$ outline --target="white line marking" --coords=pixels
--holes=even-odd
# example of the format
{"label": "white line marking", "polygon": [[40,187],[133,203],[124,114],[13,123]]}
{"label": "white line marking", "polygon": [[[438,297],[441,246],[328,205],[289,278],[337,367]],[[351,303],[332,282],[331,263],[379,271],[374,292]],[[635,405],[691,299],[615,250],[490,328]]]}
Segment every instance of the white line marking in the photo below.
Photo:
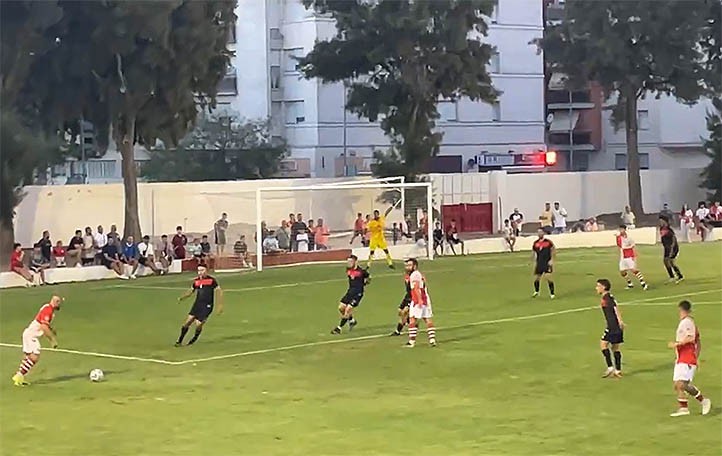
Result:
{"label": "white line marking", "polygon": [[[171,361],[130,356],[109,354],[63,349],[43,349],[49,351],[105,358],[154,363],[173,366],[225,359],[292,350],[302,348],[328,345],[384,338],[388,337],[388,334],[378,334],[349,338],[325,340],[249,351],[181,361]],[[582,307],[551,312],[481,321],[439,328],[441,330],[450,330],[509,322],[522,321],[549,317],[598,309],[598,305]],[[721,292],[722,288],[695,292],[660,297],[648,298],[626,302],[619,302],[619,306],[636,305],[633,307],[642,306],[663,306],[669,304],[657,301]],[[722,304],[722,301],[705,301],[703,302],[693,303],[693,305]],[[0,343],[0,347],[17,348],[22,348],[22,345],[14,344]]]}

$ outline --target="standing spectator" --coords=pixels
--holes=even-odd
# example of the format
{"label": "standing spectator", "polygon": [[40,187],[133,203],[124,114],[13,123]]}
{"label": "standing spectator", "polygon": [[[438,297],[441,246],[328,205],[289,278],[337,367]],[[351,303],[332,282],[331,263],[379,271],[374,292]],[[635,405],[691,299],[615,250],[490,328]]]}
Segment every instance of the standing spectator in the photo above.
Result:
{"label": "standing spectator", "polygon": [[[443,256],[444,252],[444,247],[443,243],[444,237],[443,228],[442,230],[441,222],[437,220],[435,223],[435,228],[433,231],[433,250],[435,255]],[[440,252],[438,251],[440,248]]]}
{"label": "standing spectator", "polygon": [[553,220],[552,222],[552,217],[551,204],[546,201],[544,209],[539,217],[541,229],[548,233],[551,232],[552,226]]}
{"label": "standing spectator", "polygon": [[222,213],[221,218],[215,222],[214,226],[215,242],[216,246],[217,256],[223,256],[226,244],[226,232],[228,228],[229,224],[227,217],[227,213]]}
{"label": "standing spectator", "polygon": [[695,220],[697,228],[697,233],[700,237],[703,243],[707,239],[707,235],[708,229],[707,224],[710,211],[706,206],[706,204],[703,200],[698,203],[698,207],[695,213]]}
{"label": "standing spectator", "polygon": [[172,239],[171,243],[172,242],[174,257],[180,259],[186,259],[186,245],[188,244],[188,240],[186,236],[183,232],[182,226],[176,226],[176,233]]}
{"label": "standing spectator", "polygon": [[42,234],[42,238],[35,244],[41,248],[41,252],[47,263],[50,263],[51,259],[52,242],[50,239],[50,232],[46,230]]}
{"label": "standing spectator", "polygon": [[395,222],[392,225],[392,240],[394,245],[396,245],[400,238],[401,229],[399,228],[399,224]]}
{"label": "standing spectator", "polygon": [[514,232],[515,237],[518,237],[520,235],[522,227],[524,220],[524,215],[520,212],[518,208],[514,208],[512,214],[510,214],[509,219],[510,223],[510,227]]}
{"label": "standing spectator", "polygon": [[291,226],[292,250],[295,251],[300,251],[298,244],[298,236],[303,232],[306,244],[306,248],[308,248],[308,233],[307,235],[308,228],[306,224],[303,220],[303,217],[301,213],[298,213],[295,219]]}
{"label": "standing spectator", "polygon": [[680,213],[680,229],[682,237],[687,243],[692,242],[690,237],[691,231],[694,227],[694,220],[693,222],[694,215],[693,213],[687,204],[684,204]]}
{"label": "standing spectator", "polygon": [[[296,251],[296,245],[295,234],[294,230],[294,226],[296,222],[296,218],[295,214],[291,213],[289,215],[289,219],[288,223],[290,232],[290,246],[289,251]],[[265,241],[266,237],[267,236],[264,236],[262,241]]]}
{"label": "standing spectator", "polygon": [[359,236],[363,245],[364,239],[364,220],[362,215],[363,214],[359,212],[355,221],[353,227],[353,234],[349,244],[352,245],[354,241]]}
{"label": "standing spectator", "polygon": [[132,269],[129,275],[130,279],[136,279],[136,272],[138,268],[140,255],[137,244],[134,241],[134,237],[129,235],[127,239],[123,246],[121,260]]}
{"label": "standing spectator", "polygon": [[668,204],[664,202],[662,210],[660,212],[660,216],[664,216],[670,223],[674,223],[675,219],[675,214],[670,209]]}
{"label": "standing spectator", "polygon": [[[268,228],[267,223],[266,221],[261,221],[261,242],[272,233],[270,231]],[[254,230],[254,242],[258,243],[259,242],[257,238],[257,234]]]}
{"label": "standing spectator", "polygon": [[94,245],[96,252],[96,259],[99,265],[102,259],[102,250],[104,246],[108,243],[108,236],[104,232],[103,228],[100,224],[97,228],[96,234],[94,236]]}
{"label": "standing spectator", "polygon": [[68,244],[67,257],[72,258],[75,262],[75,267],[82,267],[82,257],[84,242],[81,230],[76,230],[74,235],[71,239]]}
{"label": "standing spectator", "polygon": [[280,227],[276,230],[275,235],[280,249],[286,251],[290,251],[291,247],[291,232],[287,221],[283,220]]}
{"label": "standing spectator", "polygon": [[239,239],[234,244],[233,249],[236,256],[241,262],[241,266],[244,268],[249,268],[249,259],[248,248],[247,244],[245,240],[245,235],[241,234]]}
{"label": "standing spectator", "polygon": [[368,229],[368,225],[371,220],[371,217],[368,213],[365,217],[365,220],[363,226],[363,232],[362,245],[363,247],[367,247],[369,246],[370,238],[370,233]]}
{"label": "standing spectator", "polygon": [[297,252],[309,252],[309,241],[310,237],[306,230],[300,228],[298,233],[296,236],[296,246]]}
{"label": "standing spectator", "polygon": [[55,263],[55,267],[60,268],[66,267],[66,250],[61,241],[57,241],[56,246],[52,250],[52,256]]}
{"label": "standing spectator", "polygon": [[330,232],[328,226],[324,222],[323,218],[318,218],[315,234],[315,244],[317,250],[328,250],[328,243]]}
{"label": "standing spectator", "polygon": [[23,277],[26,281],[25,287],[31,287],[35,285],[34,277],[30,270],[25,266],[23,259],[24,259],[24,255],[21,244],[15,243],[13,246],[13,251],[10,258],[10,270]]}
{"label": "standing spectator", "polygon": [[139,253],[138,262],[141,266],[149,268],[157,275],[162,274],[165,270],[161,270],[156,266],[155,261],[154,249],[148,235],[142,237],[142,242],[138,244],[137,248]]}
{"label": "standing spectator", "polygon": [[207,235],[203,235],[200,243],[201,249],[201,257],[204,262],[212,258],[211,251],[211,246],[209,242],[208,237]]}
{"label": "standing spectator", "polygon": [[107,239],[109,243],[114,243],[118,252],[120,252],[122,243],[121,240],[122,238],[120,234],[118,233],[116,225],[111,225],[110,230],[110,231],[107,235]]}
{"label": "standing spectator", "polygon": [[[426,210],[422,210],[422,217],[420,221],[419,220],[420,229],[422,230],[424,237],[424,239],[427,239],[428,235],[429,223],[429,219],[428,214]],[[455,221],[451,220],[454,224],[455,227]],[[447,237],[448,235],[448,229],[447,231]]]}
{"label": "standing spectator", "polygon": [[[102,264],[108,269],[114,271],[119,279],[125,280],[129,279],[123,274],[123,264],[120,258],[118,247],[114,241],[110,243],[110,232],[109,235],[109,241],[102,250],[103,257]],[[112,233],[112,226],[111,231]]]}
{"label": "standing spectator", "polygon": [[621,214],[621,218],[622,224],[626,226],[627,229],[634,229],[636,224],[636,217],[628,204],[624,209],[623,213]]}
{"label": "standing spectator", "polygon": [[95,242],[95,238],[90,227],[85,227],[85,233],[83,237],[83,244],[82,263],[84,266],[93,264],[96,256],[96,251],[94,246]]}
{"label": "standing spectator", "polygon": [[173,248],[166,234],[162,234],[160,242],[155,250],[156,258],[160,263],[162,267],[166,274],[168,273],[170,265],[172,264],[173,258]]}
{"label": "standing spectator", "polygon": [[316,250],[315,241],[315,235],[316,227],[314,226],[314,222],[312,218],[310,218],[308,222],[308,251],[312,251]]}
{"label": "standing spectator", "polygon": [[46,260],[42,253],[41,247],[37,243],[33,249],[31,256],[29,269],[39,278],[38,284],[41,285],[46,284],[44,271],[50,267],[50,261]]}
{"label": "standing spectator", "polygon": [[513,228],[513,223],[508,219],[504,221],[503,234],[505,242],[509,248],[510,252],[514,252],[514,248],[516,241],[516,237],[517,237],[515,228]]}
{"label": "standing spectator", "polygon": [[568,215],[566,209],[561,206],[557,200],[554,204],[554,209],[552,210],[552,214],[554,226],[554,234],[560,234],[566,231],[567,224],[566,220]]}
{"label": "standing spectator", "polygon": [[401,227],[402,236],[408,239],[413,239],[414,237],[412,233],[413,232],[415,231],[415,227],[413,223],[412,219],[410,215],[407,215],[405,218],[403,227]]}

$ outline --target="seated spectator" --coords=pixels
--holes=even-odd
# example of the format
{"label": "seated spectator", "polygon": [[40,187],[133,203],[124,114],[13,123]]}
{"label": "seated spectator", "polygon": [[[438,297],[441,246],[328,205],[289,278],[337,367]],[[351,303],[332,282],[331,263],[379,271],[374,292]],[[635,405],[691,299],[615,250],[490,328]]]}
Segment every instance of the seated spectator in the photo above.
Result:
{"label": "seated spectator", "polygon": [[129,276],[132,280],[137,278],[136,274],[139,264],[138,260],[140,256],[137,244],[134,241],[134,237],[129,235],[126,241],[123,245],[122,253],[120,258],[122,262],[130,267],[131,269]]}
{"label": "seated spectator", "polygon": [[719,201],[716,201],[710,208],[710,214],[709,214],[712,221],[722,221],[722,208]]}
{"label": "seated spectator", "polygon": [[703,201],[698,202],[698,208],[695,213],[695,220],[697,228],[697,234],[700,235],[701,239],[703,242],[707,239],[707,235],[710,230],[708,223],[708,218],[711,211],[706,207],[706,203]]}
{"label": "seated spectator", "polygon": [[94,236],[90,227],[85,227],[85,233],[83,239],[82,264],[85,266],[94,264],[96,254],[95,245],[95,240]]}
{"label": "seated spectator", "polygon": [[107,235],[107,239],[109,243],[114,243],[119,252],[121,248],[121,235],[118,233],[116,225],[111,225],[110,230],[110,231]]}
{"label": "seated spectator", "polygon": [[440,221],[435,221],[435,228],[432,233],[433,239],[433,244],[432,244],[435,255],[444,255],[444,234],[441,223]]}
{"label": "seated spectator", "polygon": [[55,263],[55,267],[61,268],[66,267],[66,250],[61,241],[57,241],[56,246],[52,250],[52,256]]}
{"label": "seated spectator", "polygon": [[262,245],[264,253],[278,253],[283,251],[280,249],[278,241],[274,235],[270,235],[266,238],[265,238]]}
{"label": "seated spectator", "polygon": [[636,217],[629,206],[625,206],[624,210],[621,215],[621,220],[623,225],[625,225],[629,229],[634,229],[636,222]]}
{"label": "seated spectator", "polygon": [[35,281],[34,277],[32,273],[25,265],[23,261],[24,255],[21,244],[15,243],[13,246],[13,252],[11,253],[10,264],[10,270],[16,273],[22,277],[26,280],[25,287],[31,287],[35,285]]}
{"label": "seated spectator", "polygon": [[584,232],[586,228],[586,222],[584,219],[580,219],[572,225],[571,232],[575,233],[576,232]]}
{"label": "seated spectator", "polygon": [[104,246],[108,243],[108,236],[104,232],[103,228],[100,224],[97,228],[97,232],[94,236],[94,246],[96,254],[96,259],[98,264],[100,264],[102,259],[102,250]]}
{"label": "seated spectator", "polygon": [[517,236],[516,229],[512,225],[514,224],[507,218],[504,222],[503,233],[505,242],[509,248],[510,252],[514,252],[514,248],[516,241]]}
{"label": "seated spectator", "polygon": [[172,239],[172,242],[174,257],[180,259],[185,259],[187,255],[186,252],[186,245],[188,244],[188,240],[186,236],[183,232],[182,226],[177,226],[176,233]]}
{"label": "seated spectator", "polygon": [[308,251],[312,251],[316,250],[315,243],[315,234],[316,226],[315,228],[313,219],[309,219],[308,222],[307,229],[306,231],[308,235]]}
{"label": "seated spectator", "polygon": [[71,238],[68,244],[67,254],[67,258],[72,258],[75,262],[75,267],[82,267],[82,255],[84,243],[81,230],[75,230],[75,236]]}
{"label": "seated spectator", "polygon": [[245,235],[240,235],[240,238],[234,243],[233,250],[235,255],[241,261],[241,265],[244,269],[249,267],[249,259],[248,248],[247,244],[245,240]]}
{"label": "seated spectator", "polygon": [[595,232],[599,231],[599,227],[597,221],[595,217],[590,217],[586,222],[584,231],[589,232]]}
{"label": "seated spectator", "polygon": [[514,208],[513,212],[509,215],[510,224],[511,228],[515,231],[515,236],[519,238],[520,234],[524,220],[523,214],[519,210],[518,208]]}
{"label": "seated spectator", "polygon": [[152,270],[154,274],[158,275],[164,272],[157,267],[155,263],[154,250],[149,236],[145,235],[142,239],[142,242],[137,245],[139,255],[138,259],[138,263],[144,267],[148,267]]}
{"label": "seated spectator", "polygon": [[45,259],[42,253],[42,250],[39,244],[36,244],[33,249],[31,256],[29,269],[39,278],[38,284],[41,285],[46,284],[44,271],[50,267],[50,262]]}
{"label": "seated spectator", "polygon": [[123,273],[123,264],[120,258],[119,251],[115,242],[108,242],[102,250],[103,257],[102,259],[102,263],[106,268],[115,272],[119,279],[125,280],[129,279]]}
{"label": "seated spectator", "polygon": [[157,257],[156,259],[160,262],[163,269],[167,274],[169,269],[169,268],[172,263],[173,259],[173,248],[166,234],[162,234],[160,242],[157,249],[155,250]]}
{"label": "seated spectator", "polygon": [[327,225],[325,225],[323,218],[318,218],[317,224],[314,236],[315,244],[317,250],[328,250],[328,243],[329,239],[330,231]]}
{"label": "seated spectator", "polygon": [[204,261],[208,260],[212,257],[211,250],[211,246],[208,240],[208,236],[207,235],[203,235],[200,243],[201,249],[201,256]]}
{"label": "seated spectator", "polygon": [[50,263],[52,256],[52,243],[50,239],[50,235],[49,231],[44,231],[42,234],[42,238],[35,244],[40,247],[44,258],[45,258],[46,262]]}
{"label": "seated spectator", "polygon": [[288,222],[284,220],[281,222],[281,226],[276,231],[275,235],[280,249],[286,251],[290,251],[291,247],[291,231]]}
{"label": "seated spectator", "polygon": [[200,261],[202,258],[202,249],[200,245],[200,239],[194,238],[192,242],[186,246],[187,255]]}

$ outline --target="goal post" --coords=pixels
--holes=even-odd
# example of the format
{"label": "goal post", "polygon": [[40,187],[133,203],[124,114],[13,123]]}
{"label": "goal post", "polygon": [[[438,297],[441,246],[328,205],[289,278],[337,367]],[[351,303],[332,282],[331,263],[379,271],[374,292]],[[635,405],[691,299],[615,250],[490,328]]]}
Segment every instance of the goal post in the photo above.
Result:
{"label": "goal post", "polygon": [[[415,256],[433,259],[433,249],[431,245],[433,237],[433,191],[431,182],[415,183],[379,181],[375,182],[360,181],[302,186],[273,186],[257,188],[255,193],[256,269],[262,272],[265,260],[272,255],[276,261],[282,253],[276,253],[278,239],[273,233],[279,233],[279,222],[287,222],[289,214],[301,213],[305,221],[322,219],[325,229],[317,236],[323,243],[316,243],[314,239],[305,241],[304,236],[290,240],[291,247],[294,263],[329,261],[341,261],[340,256],[352,251],[367,255],[368,249],[360,246],[363,241],[354,235],[354,225],[358,213],[364,218],[377,210],[383,214],[389,209],[386,226],[386,238],[393,257],[397,259],[403,256]],[[280,234],[287,239],[289,229]],[[398,230],[392,231],[395,223]]]}

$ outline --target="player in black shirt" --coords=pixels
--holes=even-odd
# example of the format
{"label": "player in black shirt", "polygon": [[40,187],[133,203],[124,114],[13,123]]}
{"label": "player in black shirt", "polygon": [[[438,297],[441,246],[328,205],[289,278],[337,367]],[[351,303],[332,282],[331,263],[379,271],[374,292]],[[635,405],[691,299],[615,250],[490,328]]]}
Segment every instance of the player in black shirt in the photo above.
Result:
{"label": "player in black shirt", "polygon": [[[443,255],[444,251],[443,242],[444,236],[443,231],[441,227],[441,224],[438,220],[435,224],[435,228],[433,231],[433,249],[435,255]],[[441,253],[438,253],[437,250],[439,248],[441,249]]]}
{"label": "player in black shirt", "polygon": [[676,259],[679,253],[679,245],[675,234],[669,223],[668,217],[663,216],[659,216],[660,233],[660,237],[663,248],[663,263],[668,274],[670,282],[680,283],[684,278],[680,270],[676,264]]}
{"label": "player in black shirt", "polygon": [[405,276],[405,294],[398,308],[399,321],[395,330],[389,335],[394,336],[400,336],[403,329],[408,323],[409,321],[409,308],[411,301],[411,293],[410,274],[406,273]]}
{"label": "player in black shirt", "polygon": [[541,227],[538,231],[538,238],[533,245],[533,259],[535,263],[534,274],[534,292],[532,297],[539,297],[540,285],[540,281],[542,277],[547,280],[551,298],[555,299],[555,285],[553,279],[553,264],[555,257],[555,247],[552,241],[545,237],[546,233]]}
{"label": "player in black shirt", "polygon": [[184,338],[193,322],[196,322],[195,334],[187,345],[191,345],[197,341],[201,333],[205,323],[212,313],[214,308],[214,301],[216,290],[218,293],[218,312],[220,315],[223,311],[223,292],[215,278],[207,274],[207,268],[204,266],[198,266],[198,275],[194,280],[191,289],[182,296],[178,298],[179,302],[189,297],[195,292],[196,296],[195,301],[186,319],[181,328],[180,334],[175,346],[177,347],[181,346]]}
{"label": "player in black shirt", "polygon": [[[620,345],[624,342],[623,337],[624,322],[623,324],[621,313],[615,299],[610,293],[611,287],[611,282],[607,279],[598,279],[596,285],[596,290],[597,294],[601,295],[601,306],[603,314],[605,318],[606,328],[599,344],[607,365],[607,369],[603,376],[605,378],[613,376],[618,378],[622,376],[622,354],[620,350]],[[609,349],[611,345],[614,357],[614,364],[612,361],[612,355]]]}
{"label": "player in black shirt", "polygon": [[357,323],[353,316],[353,311],[360,303],[363,297],[365,286],[368,284],[370,277],[368,270],[361,268],[358,264],[358,257],[352,254],[348,259],[346,275],[349,283],[347,293],[341,298],[338,309],[341,316],[339,325],[332,330],[330,334],[340,334],[343,326],[348,322],[350,331]]}

